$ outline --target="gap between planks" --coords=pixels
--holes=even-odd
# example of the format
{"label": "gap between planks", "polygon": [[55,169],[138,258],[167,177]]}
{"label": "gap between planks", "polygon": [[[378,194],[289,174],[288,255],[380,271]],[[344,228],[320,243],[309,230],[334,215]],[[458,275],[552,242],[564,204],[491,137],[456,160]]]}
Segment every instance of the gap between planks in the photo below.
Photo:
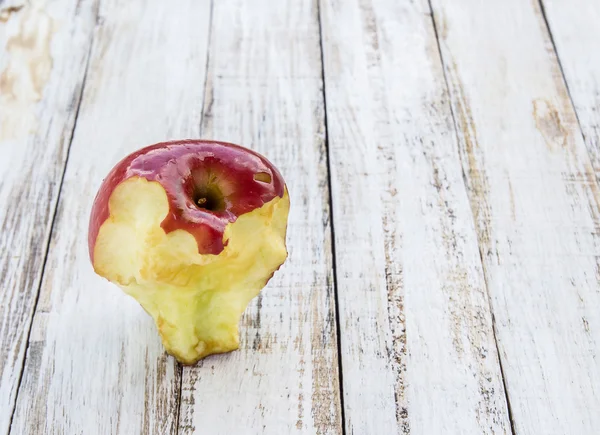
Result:
{"label": "gap between planks", "polygon": [[[8,434],[12,432],[12,426],[19,398],[20,389],[30,348],[30,340],[35,315],[37,310],[40,297],[40,292],[44,277],[60,198],[74,133],[78,118],[89,65],[91,49],[93,44],[93,28],[97,19],[98,3],[94,1],[96,7],[91,9],[91,17],[90,35],[86,40],[87,49],[82,50],[83,68],[77,71],[83,71],[80,84],[73,90],[68,113],[74,113],[72,124],[69,130],[64,131],[55,147],[58,153],[62,144],[66,143],[63,159],[58,159],[53,163],[58,167],[56,178],[49,181],[50,185],[57,183],[58,188],[51,201],[47,210],[48,221],[44,222],[46,229],[44,238],[40,244],[42,248],[40,254],[40,274],[34,279],[35,284],[31,296],[33,300],[31,308],[28,312],[28,318],[23,324],[24,349],[14,384],[14,396],[9,404],[8,416],[5,428]],[[0,25],[5,25],[11,19],[20,20],[20,31],[12,36],[8,41],[8,45],[17,38],[26,38],[23,34],[23,23],[26,18],[21,14],[32,14],[27,17],[32,20],[33,13],[44,14],[48,13],[37,4],[29,2],[23,4],[9,4],[1,10]],[[58,103],[60,111],[60,100],[55,96],[48,97],[44,91],[52,82],[52,70],[44,83],[38,84],[41,88],[40,94],[35,101],[38,105],[48,104],[48,98],[54,104]],[[28,136],[21,138],[27,144],[31,139],[35,145],[40,128],[36,126],[35,131],[30,131]],[[47,36],[48,49],[51,51],[55,28]],[[68,126],[70,115],[66,114],[65,119],[57,117],[61,122],[61,127]],[[62,67],[65,60],[74,54],[78,50],[70,50],[69,54],[58,64]],[[8,62],[1,74],[9,72],[11,56],[7,56]],[[55,24],[56,16],[45,15],[51,22]],[[3,127],[17,119],[9,117]],[[28,41],[29,49],[33,50],[35,42]],[[77,19],[79,7],[75,7],[75,19]],[[27,116],[26,108],[20,108],[24,110],[23,117]],[[32,34],[26,37],[33,38],[39,35]],[[4,1],[0,0],[0,7],[4,6]],[[76,71],[75,74],[76,80],[80,73]],[[48,51],[51,62],[55,62]],[[22,269],[19,273],[26,273]],[[31,71],[32,77],[36,74]],[[18,114],[19,108],[14,111]],[[73,31],[76,27],[68,29]],[[26,180],[30,182],[38,180]],[[32,257],[37,254],[31,253]],[[10,84],[10,75],[8,82]]]}
{"label": "gap between planks", "polygon": [[[16,389],[16,394],[10,419],[9,432],[10,433],[15,412],[16,412],[16,404],[19,398],[20,388],[24,373],[27,358],[29,351],[32,326],[40,297],[41,289],[47,265],[49,250],[56,220],[59,202],[64,181],[75,130],[77,123],[81,106],[83,92],[84,92],[90,61],[90,55],[94,41],[94,32],[92,32],[91,40],[89,46],[86,57],[87,57],[80,91],[78,95],[74,121],[71,131],[66,152],[66,157],[62,169],[58,191],[50,225],[50,229],[46,243],[40,278],[36,290],[36,296],[32,311],[32,315],[30,319],[26,336],[26,348]],[[98,16],[99,0],[95,11],[97,20]]]}
{"label": "gap between planks", "polygon": [[[514,424],[510,400],[508,392],[506,379],[503,366],[502,355],[498,344],[496,320],[494,315],[489,288],[487,275],[485,271],[486,266],[484,260],[482,245],[480,240],[479,231],[477,234],[479,253],[481,264],[484,271],[483,277],[489,310],[491,314],[493,338],[495,344],[502,383],[504,388],[504,394],[506,402],[511,434],[516,434]],[[450,93],[450,87],[447,75],[445,61],[442,52],[440,38],[433,8],[431,0],[427,0],[428,2],[431,20],[435,35],[439,58],[443,67],[443,74],[446,91]],[[449,103],[450,112],[452,117],[454,128],[454,134],[456,138],[456,143],[460,143],[460,138],[458,132],[460,127],[458,123],[453,105]],[[467,177],[463,168],[461,168],[464,187],[468,191]],[[469,205],[471,208],[471,212],[474,218],[476,216],[469,200]]]}
{"label": "gap between planks", "polygon": [[[210,49],[212,37],[212,26],[213,22],[214,0],[210,0],[207,36],[207,44],[208,48],[206,52],[205,69],[204,67],[205,74],[203,88],[203,93],[201,106],[203,108],[206,101],[208,77],[207,73],[210,59]],[[177,405],[174,426],[175,433],[180,434],[182,430],[180,425],[183,383],[184,371],[185,367],[180,362],[176,362],[179,375],[179,387]],[[201,113],[201,117],[198,124],[199,134],[200,138],[202,135],[202,125],[205,112],[202,109]]]}
{"label": "gap between planks", "polygon": [[[565,73],[564,68],[557,49],[553,33],[549,23],[545,7],[543,1],[545,0],[537,0],[543,22],[552,46],[552,52],[555,58],[559,68],[562,79],[574,113],[576,118],[579,130],[585,143],[585,135],[583,134],[583,130],[580,118],[574,102],[573,97]],[[591,160],[593,159],[588,148],[588,154]]]}
{"label": "gap between planks", "polygon": [[326,87],[323,32],[322,30],[323,22],[321,11],[321,3],[326,0],[317,0],[317,13],[321,70],[322,94],[324,113],[324,120],[326,160],[328,201],[330,222],[330,229],[333,276],[333,291],[335,307],[336,327],[336,335],[338,359],[338,374],[340,405],[341,425],[342,435],[346,435],[346,421],[344,399],[343,374],[343,363],[341,343],[341,320],[339,302],[338,271],[337,266],[335,234],[335,217],[332,196],[333,196],[331,166],[331,153],[329,141],[329,130],[327,114],[327,106]]}

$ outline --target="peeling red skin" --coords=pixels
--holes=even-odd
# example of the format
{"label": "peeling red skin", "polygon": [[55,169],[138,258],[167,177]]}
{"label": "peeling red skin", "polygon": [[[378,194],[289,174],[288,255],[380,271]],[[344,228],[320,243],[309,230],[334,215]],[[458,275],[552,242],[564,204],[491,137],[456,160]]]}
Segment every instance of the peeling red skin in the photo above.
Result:
{"label": "peeling red skin", "polygon": [[[283,197],[285,186],[284,180],[278,170],[264,157],[253,151],[230,143],[200,140],[182,140],[160,143],[143,148],[126,157],[114,167],[102,183],[93,205],[90,219],[88,239],[90,257],[93,264],[93,251],[100,227],[109,217],[109,198],[116,187],[125,180],[137,176],[160,183],[166,192],[169,204],[169,213],[160,225],[167,233],[181,229],[193,235],[196,240],[199,254],[219,254],[223,249],[223,233],[227,224],[235,221],[237,217],[260,207],[276,197]],[[192,172],[208,171],[217,176],[217,184],[232,192],[224,198],[225,206],[224,211],[211,211],[197,207],[192,198],[193,181]],[[261,172],[271,175],[271,182],[267,183],[255,180],[254,175]]]}

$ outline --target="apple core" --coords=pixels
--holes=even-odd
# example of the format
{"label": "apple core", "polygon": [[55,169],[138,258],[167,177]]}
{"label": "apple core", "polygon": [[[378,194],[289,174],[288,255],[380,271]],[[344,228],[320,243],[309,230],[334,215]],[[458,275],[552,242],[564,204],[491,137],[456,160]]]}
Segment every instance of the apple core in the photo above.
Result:
{"label": "apple core", "polygon": [[239,346],[238,320],[249,301],[256,296],[287,257],[285,241],[289,206],[288,192],[280,173],[267,159],[257,153],[236,145],[212,141],[187,140],[157,144],[135,152],[116,165],[101,185],[92,209],[88,238],[91,261],[97,273],[120,286],[126,293],[134,297],[154,319],[166,350],[183,363],[192,364],[206,355],[234,350]]}

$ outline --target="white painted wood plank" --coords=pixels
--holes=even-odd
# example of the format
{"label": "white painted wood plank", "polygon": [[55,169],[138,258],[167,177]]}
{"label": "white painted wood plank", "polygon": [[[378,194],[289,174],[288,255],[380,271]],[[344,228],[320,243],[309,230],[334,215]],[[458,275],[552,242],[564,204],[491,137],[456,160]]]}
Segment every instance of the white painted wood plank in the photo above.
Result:
{"label": "white painted wood plank", "polygon": [[58,0],[50,2],[28,1],[5,1],[0,6],[0,155],[0,283],[0,434],[8,433],[27,345],[27,341],[47,247],[51,224],[76,112],[81,94],[81,87],[91,40],[96,5],[95,1]]}
{"label": "white painted wood plank", "polygon": [[598,55],[600,51],[600,2],[584,0],[544,0],[543,2],[548,22],[573,102],[597,178],[600,177],[600,59]]}
{"label": "white painted wood plank", "polygon": [[570,100],[537,2],[506,0],[502,2],[481,2],[477,0],[432,0],[459,133],[459,141],[484,262],[484,268],[496,321],[496,331],[515,431],[520,434],[597,434],[600,427],[600,367],[598,337],[600,333],[599,236],[600,194]]}
{"label": "white painted wood plank", "polygon": [[219,0],[214,3],[203,130],[204,137],[241,143],[265,154],[281,171],[289,188],[291,203],[288,237],[289,259],[242,317],[240,350],[230,354],[209,357],[197,366],[184,368],[180,426],[180,433],[235,434],[341,434],[338,382],[330,232],[327,187],[326,159],[317,4],[317,0],[261,0],[250,2],[239,0]]}
{"label": "white painted wood plank", "polygon": [[366,434],[511,433],[476,234],[462,172],[440,58],[427,1],[359,0],[325,0],[322,5],[328,128],[332,175],[332,189],[340,314],[344,399],[347,433]]}
{"label": "white painted wood plank", "polygon": [[164,351],[151,319],[134,300],[126,296],[116,287],[94,274],[88,258],[86,236],[91,204],[102,179],[119,159],[141,146],[167,139],[197,136],[201,117],[208,37],[209,1],[181,0],[175,5],[169,2],[136,0],[127,1],[102,0],[86,84],[58,209],[40,301],[35,316],[22,384],[19,393],[12,434],[66,433],[105,434],[163,434],[176,432],[180,377],[178,365]]}

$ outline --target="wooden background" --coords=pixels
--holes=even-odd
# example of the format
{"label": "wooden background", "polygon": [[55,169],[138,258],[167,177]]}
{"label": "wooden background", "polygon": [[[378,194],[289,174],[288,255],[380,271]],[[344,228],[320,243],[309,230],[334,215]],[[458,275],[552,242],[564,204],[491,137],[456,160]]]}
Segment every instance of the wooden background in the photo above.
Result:
{"label": "wooden background", "polygon": [[[0,0],[0,434],[278,434],[600,434],[600,2],[593,0],[33,0]],[[289,260],[242,317],[240,351],[208,358],[194,367],[181,367],[163,351],[152,321],[134,301],[94,274],[87,256],[87,224],[92,201],[102,178],[119,159],[141,146],[169,139],[198,137],[236,142],[262,152],[281,169],[290,189]]]}

